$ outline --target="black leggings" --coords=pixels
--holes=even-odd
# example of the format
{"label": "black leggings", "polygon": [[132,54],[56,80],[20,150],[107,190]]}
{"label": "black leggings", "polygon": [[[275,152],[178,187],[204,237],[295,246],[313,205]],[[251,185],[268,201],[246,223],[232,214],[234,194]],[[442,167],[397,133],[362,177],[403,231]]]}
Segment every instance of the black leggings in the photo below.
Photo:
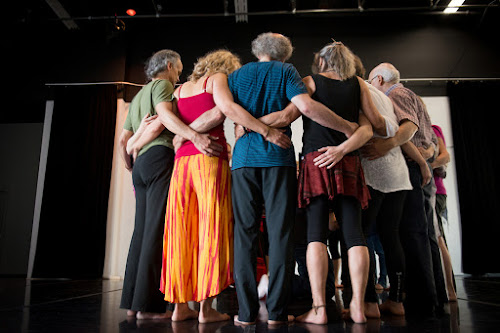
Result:
{"label": "black leggings", "polygon": [[[333,206],[333,210],[339,223],[347,249],[349,249],[354,246],[366,246],[366,242],[363,233],[361,207],[360,203],[356,198],[347,196],[339,195],[331,202]],[[309,205],[306,207],[308,243],[313,242],[321,242],[326,244],[330,232],[329,227],[329,202],[327,196],[322,195],[311,199]]]}

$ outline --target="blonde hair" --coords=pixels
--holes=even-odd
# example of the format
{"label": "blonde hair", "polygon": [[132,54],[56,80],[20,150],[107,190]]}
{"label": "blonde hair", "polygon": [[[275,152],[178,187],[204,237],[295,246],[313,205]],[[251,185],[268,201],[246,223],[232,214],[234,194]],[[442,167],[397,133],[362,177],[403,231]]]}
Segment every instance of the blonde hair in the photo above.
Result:
{"label": "blonde hair", "polygon": [[[356,74],[355,61],[355,57],[351,50],[341,42],[334,42],[325,46],[318,52],[313,64],[313,69],[316,65],[318,72],[335,71],[343,81],[353,76]],[[320,59],[323,59],[323,65],[320,67]]]}
{"label": "blonde hair", "polygon": [[211,75],[217,73],[223,73],[228,75],[237,69],[241,67],[241,65],[239,57],[229,51],[225,50],[216,50],[208,53],[202,57],[197,59],[192,73],[187,79],[193,82],[198,80],[202,77],[206,75]]}

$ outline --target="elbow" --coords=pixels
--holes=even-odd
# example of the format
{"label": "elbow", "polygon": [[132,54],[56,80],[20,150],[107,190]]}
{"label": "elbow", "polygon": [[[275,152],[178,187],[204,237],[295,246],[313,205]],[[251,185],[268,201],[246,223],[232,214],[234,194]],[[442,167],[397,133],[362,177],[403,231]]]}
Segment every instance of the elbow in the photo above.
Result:
{"label": "elbow", "polygon": [[125,136],[126,135],[121,135],[119,139],[119,145],[122,149],[123,148],[127,147],[127,144],[129,140],[129,137]]}
{"label": "elbow", "polygon": [[215,116],[214,114],[214,119],[217,123],[221,123],[225,120],[226,116],[224,113],[220,112],[216,112]]}
{"label": "elbow", "polygon": [[299,110],[305,116],[309,118],[312,118],[313,114],[313,107],[312,102],[306,102],[308,103],[304,103]]}
{"label": "elbow", "polygon": [[451,160],[450,154],[448,153],[447,152],[444,159],[444,163],[446,164],[450,162]]}

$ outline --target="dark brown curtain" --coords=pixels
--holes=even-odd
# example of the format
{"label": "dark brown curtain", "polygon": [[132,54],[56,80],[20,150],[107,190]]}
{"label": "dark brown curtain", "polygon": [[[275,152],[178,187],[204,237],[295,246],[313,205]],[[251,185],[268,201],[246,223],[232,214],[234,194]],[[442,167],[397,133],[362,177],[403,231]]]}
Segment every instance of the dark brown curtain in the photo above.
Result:
{"label": "dark brown curtain", "polygon": [[496,209],[500,203],[499,184],[500,161],[496,156],[498,151],[499,133],[497,120],[499,111],[498,96],[500,89],[500,81],[485,81],[483,82],[469,82],[449,83],[447,88],[450,101],[458,187],[462,232],[462,256],[464,273],[477,274],[500,272],[500,262],[495,255],[498,251],[500,228]]}
{"label": "dark brown curtain", "polygon": [[84,278],[102,278],[105,249],[107,211],[113,152],[117,104],[117,88],[113,85],[108,86],[82,86],[53,88],[54,106],[46,174],[40,221],[40,225],[33,277]]}

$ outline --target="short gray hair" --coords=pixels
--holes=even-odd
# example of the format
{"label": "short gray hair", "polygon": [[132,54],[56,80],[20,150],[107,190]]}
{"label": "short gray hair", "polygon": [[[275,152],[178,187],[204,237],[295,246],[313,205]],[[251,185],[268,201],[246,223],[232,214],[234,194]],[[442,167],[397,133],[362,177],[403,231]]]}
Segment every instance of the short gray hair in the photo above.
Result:
{"label": "short gray hair", "polygon": [[293,52],[293,48],[291,42],[289,38],[280,34],[269,32],[260,34],[257,38],[252,41],[252,53],[258,58],[265,55],[269,56],[271,60],[284,61],[288,60],[291,56]]}
{"label": "short gray hair", "polygon": [[165,49],[157,52],[152,55],[148,60],[147,64],[145,68],[145,72],[148,79],[150,80],[156,77],[160,73],[164,72],[167,68],[169,62],[176,67],[178,59],[180,61],[180,54],[172,50]]}
{"label": "short gray hair", "polygon": [[375,75],[373,76],[379,75],[383,78],[384,82],[386,82],[394,84],[399,83],[400,79],[400,73],[392,64],[388,63],[381,63],[371,71]]}

